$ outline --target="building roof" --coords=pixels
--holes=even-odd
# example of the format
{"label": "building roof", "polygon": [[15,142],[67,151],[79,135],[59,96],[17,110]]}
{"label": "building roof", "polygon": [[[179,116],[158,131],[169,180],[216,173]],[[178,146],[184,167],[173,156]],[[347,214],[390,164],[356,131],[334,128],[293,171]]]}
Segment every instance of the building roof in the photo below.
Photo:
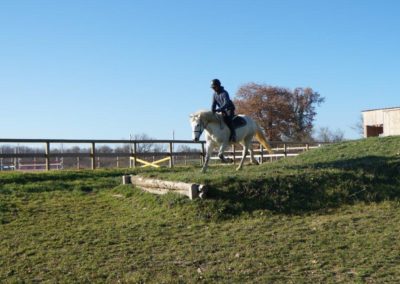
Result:
{"label": "building roof", "polygon": [[400,107],[388,107],[386,108],[382,108],[372,109],[360,111],[363,112],[375,111],[380,110],[389,110],[393,109],[394,110],[399,109],[400,111]]}

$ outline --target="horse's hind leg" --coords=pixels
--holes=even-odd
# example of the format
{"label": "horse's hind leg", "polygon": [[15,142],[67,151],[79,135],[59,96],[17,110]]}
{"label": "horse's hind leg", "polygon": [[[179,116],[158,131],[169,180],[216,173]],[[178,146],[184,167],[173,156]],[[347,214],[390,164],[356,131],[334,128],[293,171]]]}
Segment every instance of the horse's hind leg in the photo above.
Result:
{"label": "horse's hind leg", "polygon": [[243,146],[243,151],[242,158],[239,164],[239,165],[236,170],[241,170],[245,159],[249,148],[248,143],[244,143]]}
{"label": "horse's hind leg", "polygon": [[254,157],[254,152],[251,148],[251,146],[249,149],[251,161],[252,164],[259,165],[259,163]]}
{"label": "horse's hind leg", "polygon": [[227,163],[230,161],[226,159],[223,154],[225,150],[225,149],[227,146],[227,144],[223,143],[220,147],[218,154],[218,156],[221,160],[223,163]]}

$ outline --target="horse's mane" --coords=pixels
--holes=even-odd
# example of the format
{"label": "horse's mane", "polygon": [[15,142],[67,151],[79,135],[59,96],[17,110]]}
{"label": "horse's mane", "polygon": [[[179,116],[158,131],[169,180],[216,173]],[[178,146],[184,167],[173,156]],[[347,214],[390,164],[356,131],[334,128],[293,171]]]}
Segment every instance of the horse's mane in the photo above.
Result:
{"label": "horse's mane", "polygon": [[211,111],[201,110],[199,111],[198,111],[193,115],[195,115],[199,116],[202,121],[211,122],[217,122],[219,121],[217,115]]}

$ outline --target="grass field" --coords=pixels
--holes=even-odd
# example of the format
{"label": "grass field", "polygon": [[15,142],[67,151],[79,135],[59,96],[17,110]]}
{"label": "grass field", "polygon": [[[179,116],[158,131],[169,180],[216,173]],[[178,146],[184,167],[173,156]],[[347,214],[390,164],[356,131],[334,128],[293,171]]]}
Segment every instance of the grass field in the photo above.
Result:
{"label": "grass field", "polygon": [[[327,146],[293,158],[259,166],[246,166],[242,172],[234,172],[234,166],[211,167],[209,173],[201,175],[199,167],[184,167],[156,170],[129,170],[66,171],[43,173],[0,173],[0,282],[46,282],[79,283],[83,282],[140,283],[399,283],[400,276],[400,137],[388,137],[346,142]],[[138,174],[171,180],[191,181],[207,184],[210,189],[208,199],[192,201],[176,195],[155,196],[121,184],[121,175],[126,173]]]}

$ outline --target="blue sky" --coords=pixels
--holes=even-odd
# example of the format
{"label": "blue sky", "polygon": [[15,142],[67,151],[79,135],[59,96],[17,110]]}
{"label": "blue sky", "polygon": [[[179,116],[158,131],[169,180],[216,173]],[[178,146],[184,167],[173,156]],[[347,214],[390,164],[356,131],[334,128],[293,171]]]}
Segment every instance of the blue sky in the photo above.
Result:
{"label": "blue sky", "polygon": [[350,128],[360,121],[361,110],[385,107],[400,106],[398,86],[400,66],[400,1],[338,0],[323,1],[302,0],[207,1],[183,0],[104,1],[98,0],[36,1],[2,0],[0,4],[0,138],[29,138],[114,139],[129,138],[130,134],[145,133],[153,138],[170,139],[174,130],[176,139],[191,139],[191,131],[188,118],[190,113],[210,107],[212,93],[209,86],[211,78],[219,78],[232,97],[241,85],[252,82],[290,88],[311,87],[327,99],[317,110],[315,126],[342,130],[348,139],[359,138],[358,134]]}

